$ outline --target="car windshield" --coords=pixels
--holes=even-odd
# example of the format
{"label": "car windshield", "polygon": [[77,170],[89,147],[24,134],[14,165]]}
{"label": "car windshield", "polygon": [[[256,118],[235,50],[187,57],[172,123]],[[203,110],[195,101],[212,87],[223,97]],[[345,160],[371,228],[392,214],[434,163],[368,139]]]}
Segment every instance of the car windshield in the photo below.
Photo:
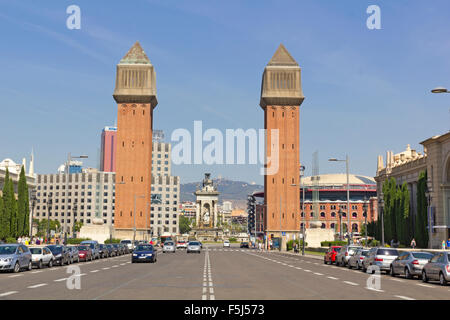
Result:
{"label": "car windshield", "polygon": [[189,245],[191,246],[195,246],[198,245],[196,246],[200,245],[199,242],[189,242]]}
{"label": "car windshield", "polygon": [[394,256],[398,256],[398,251],[395,249],[378,249],[377,254],[377,255]]}
{"label": "car windshield", "polygon": [[48,246],[48,247],[51,251],[54,254],[58,254],[62,252],[62,247],[60,246]]}
{"label": "car windshield", "polygon": [[153,251],[153,246],[151,245],[139,245],[136,247],[136,251]]}
{"label": "car windshield", "polygon": [[427,260],[431,259],[433,255],[429,253],[418,252],[414,252],[413,254],[412,252],[413,257],[419,259],[423,259]]}
{"label": "car windshield", "polygon": [[121,243],[126,244],[131,244],[131,240],[122,240]]}
{"label": "car windshield", "polygon": [[42,249],[40,248],[30,248],[30,252],[33,254],[42,254]]}
{"label": "car windshield", "polygon": [[336,252],[340,252],[341,248],[339,246],[338,248],[334,248],[332,249]]}
{"label": "car windshield", "polygon": [[77,249],[81,251],[86,251],[90,248],[89,247],[84,245],[82,246],[78,246]]}
{"label": "car windshield", "polygon": [[168,246],[173,246],[173,243],[171,242],[167,242],[163,245]]}
{"label": "car windshield", "polygon": [[0,246],[0,255],[7,255],[14,254],[16,251],[17,246]]}
{"label": "car windshield", "polygon": [[368,250],[364,250],[362,251],[361,252],[362,257],[363,256],[367,256],[369,251]]}
{"label": "car windshield", "polygon": [[115,248],[118,248],[118,244],[113,244],[111,245]]}

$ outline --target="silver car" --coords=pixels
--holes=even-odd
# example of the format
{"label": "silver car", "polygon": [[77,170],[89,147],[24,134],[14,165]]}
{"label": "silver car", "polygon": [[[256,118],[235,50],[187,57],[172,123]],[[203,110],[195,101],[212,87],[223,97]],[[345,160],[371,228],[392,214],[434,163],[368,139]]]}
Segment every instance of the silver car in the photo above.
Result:
{"label": "silver car", "polygon": [[423,282],[427,282],[430,280],[439,280],[440,284],[444,286],[450,281],[450,252],[440,252],[431,258],[429,262],[423,267],[422,274],[422,278]]}
{"label": "silver car", "polygon": [[201,251],[201,247],[200,242],[196,241],[190,241],[188,244],[187,249],[187,253],[193,252],[197,252],[200,253]]}
{"label": "silver car", "polygon": [[405,278],[410,279],[416,276],[421,277],[423,266],[428,263],[433,256],[433,254],[426,252],[403,252],[392,262],[390,270],[391,276],[395,277],[397,275],[405,275]]}
{"label": "silver car", "polygon": [[163,246],[163,253],[170,252],[176,253],[174,252],[176,252],[176,248],[174,243],[170,241],[166,241]]}
{"label": "silver car", "polygon": [[[390,267],[392,262],[397,258],[399,254],[397,249],[393,248],[376,247],[371,249],[366,257],[363,261],[362,266],[363,271],[366,272],[369,267],[372,266],[378,267],[380,271],[385,271],[388,275],[390,272]],[[372,270],[372,273],[375,273],[375,270]]]}
{"label": "silver car", "polygon": [[0,270],[11,271],[16,273],[25,268],[28,270],[32,270],[32,255],[29,249],[25,245],[19,244],[0,244]]}
{"label": "silver car", "polygon": [[354,254],[357,249],[361,249],[363,247],[356,245],[346,245],[345,247],[344,245],[336,256],[335,260],[337,266],[345,266],[348,262],[349,258]]}
{"label": "silver car", "polygon": [[44,246],[35,246],[29,248],[32,255],[32,264],[36,266],[40,269],[44,267],[46,264],[50,269],[53,265],[54,257],[50,249]]}
{"label": "silver car", "polygon": [[347,265],[349,269],[354,268],[359,269],[362,267],[362,263],[369,251],[369,249],[358,248],[355,252],[349,259],[347,263]]}

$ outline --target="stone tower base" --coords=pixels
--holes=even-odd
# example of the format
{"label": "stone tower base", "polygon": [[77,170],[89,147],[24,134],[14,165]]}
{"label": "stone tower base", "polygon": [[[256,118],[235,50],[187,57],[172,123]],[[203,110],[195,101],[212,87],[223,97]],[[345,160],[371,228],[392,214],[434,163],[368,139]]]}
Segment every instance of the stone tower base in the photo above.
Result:
{"label": "stone tower base", "polygon": [[80,238],[90,238],[90,239],[98,241],[100,243],[104,243],[105,240],[110,238],[111,232],[113,237],[114,237],[114,229],[106,225],[99,225],[91,224],[93,225],[89,225],[81,227],[79,235]]}
{"label": "stone tower base", "polygon": [[321,247],[321,242],[326,241],[334,241],[334,230],[332,229],[310,228],[306,228],[305,232],[306,242],[308,247]]}

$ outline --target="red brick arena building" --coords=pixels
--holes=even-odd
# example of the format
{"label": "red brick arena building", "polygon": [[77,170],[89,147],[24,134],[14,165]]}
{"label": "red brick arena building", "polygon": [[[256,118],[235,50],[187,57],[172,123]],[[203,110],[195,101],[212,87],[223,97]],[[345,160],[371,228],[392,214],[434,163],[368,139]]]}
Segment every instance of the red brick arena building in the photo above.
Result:
{"label": "red brick arena building", "polygon": [[[301,181],[303,188],[300,188],[300,207],[301,209],[298,230],[302,229],[304,222],[306,228],[309,228],[309,223],[314,220],[321,222],[321,228],[329,228],[334,229],[337,235],[340,231],[340,223],[342,222],[344,234],[346,232],[348,223],[348,212],[350,215],[350,221],[352,232],[360,232],[362,227],[365,223],[365,216],[363,206],[365,202],[367,205],[367,223],[378,220],[377,211],[376,184],[374,178],[358,175],[349,175],[350,195],[350,210],[347,210],[347,181],[346,174],[326,174],[317,176],[317,180],[307,177],[303,177]],[[266,223],[266,217],[264,213],[264,192],[255,192],[254,195],[257,201],[256,216],[256,227],[258,236],[263,237]],[[342,219],[340,222],[339,213],[340,207],[342,211]]]}

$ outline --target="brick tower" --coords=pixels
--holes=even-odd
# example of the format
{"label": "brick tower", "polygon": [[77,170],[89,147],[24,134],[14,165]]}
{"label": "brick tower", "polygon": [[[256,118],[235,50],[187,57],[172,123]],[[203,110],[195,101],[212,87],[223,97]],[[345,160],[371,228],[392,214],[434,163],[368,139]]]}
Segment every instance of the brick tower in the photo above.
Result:
{"label": "brick tower", "polygon": [[[267,163],[264,183],[266,212],[265,216],[266,234],[272,237],[282,237],[282,248],[284,251],[286,238],[293,239],[293,235],[298,235],[300,226],[299,171],[300,162],[299,149],[299,110],[304,98],[301,83],[301,70],[298,64],[281,43],[277,50],[265,68],[262,79],[260,106],[264,109],[265,128],[267,133],[266,146],[266,155]],[[282,232],[286,232],[286,236],[282,236]],[[275,136],[278,132],[278,142]]]}
{"label": "brick tower", "polygon": [[133,239],[134,220],[136,225],[136,229],[139,236],[144,229],[150,229],[151,170],[152,152],[152,131],[153,109],[157,105],[156,90],[156,77],[154,68],[140,44],[137,41],[117,65],[116,84],[113,96],[118,105],[116,153],[115,212],[115,237]]}

